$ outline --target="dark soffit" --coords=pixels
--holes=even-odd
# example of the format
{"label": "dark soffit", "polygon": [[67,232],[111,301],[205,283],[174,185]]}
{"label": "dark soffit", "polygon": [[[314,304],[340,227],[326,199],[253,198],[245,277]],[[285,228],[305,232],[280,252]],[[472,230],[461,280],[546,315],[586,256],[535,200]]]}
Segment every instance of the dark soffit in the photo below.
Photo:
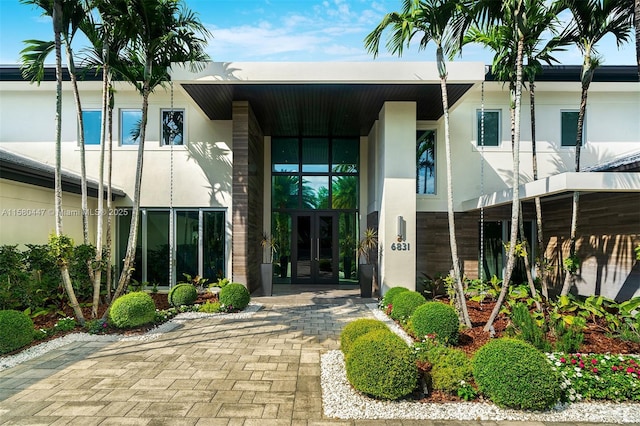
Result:
{"label": "dark soffit", "polygon": [[[221,84],[182,84],[182,86],[209,118],[213,120],[232,120],[232,101],[249,101],[265,135],[276,136],[367,136],[385,101],[415,101],[417,105],[417,120],[438,120],[442,115],[441,93],[439,84],[260,84]],[[472,85],[468,84],[448,84],[448,97],[450,106],[454,105]]]}

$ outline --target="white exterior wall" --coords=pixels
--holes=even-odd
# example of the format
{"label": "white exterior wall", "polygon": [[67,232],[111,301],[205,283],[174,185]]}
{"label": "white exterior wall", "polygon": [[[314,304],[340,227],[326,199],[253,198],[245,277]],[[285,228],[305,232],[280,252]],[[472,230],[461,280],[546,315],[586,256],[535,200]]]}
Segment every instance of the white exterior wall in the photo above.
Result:
{"label": "white exterior wall", "polygon": [[[416,203],[415,190],[416,184],[415,161],[416,137],[416,102],[385,102],[379,116],[379,130],[377,142],[377,150],[381,158],[377,174],[380,178],[382,186],[379,196],[379,227],[378,231],[379,251],[379,272],[381,280],[381,288],[383,295],[389,288],[400,286],[415,290],[416,286],[416,238]],[[398,216],[402,216],[405,226],[404,239],[400,240],[397,235]],[[391,245],[399,242],[407,245],[408,250],[392,250]]]}
{"label": "white exterior wall", "polygon": [[[481,181],[486,194],[511,188],[512,154],[510,136],[509,96],[507,88],[500,83],[485,83],[485,110],[501,110],[501,147],[484,147],[484,173],[481,172],[482,156],[477,146],[476,111],[481,109],[481,86],[477,85],[453,108],[450,114],[454,201],[454,210],[459,211],[464,210],[462,203],[482,195]],[[640,95],[637,83],[592,83],[589,93],[584,144],[581,151],[581,168],[597,165],[628,154],[640,151]],[[561,146],[561,111],[578,110],[580,98],[580,85],[576,83],[554,83],[544,82],[536,85],[536,132],[539,179],[575,169],[575,148]],[[418,211],[446,211],[446,176],[444,152],[444,125],[442,118],[437,122],[418,122],[418,129],[437,129],[437,191],[436,195],[418,195]],[[529,91],[523,91],[521,122],[521,148],[520,155],[521,183],[533,181]]]}
{"label": "white exterior wall", "polygon": [[[173,150],[173,207],[216,208],[226,210],[227,232],[227,270],[231,272],[231,236],[232,128],[231,121],[210,121],[177,85],[174,94],[174,109],[185,109],[185,146],[160,146],[160,109],[171,108],[170,91],[159,88],[150,98],[141,193],[141,207],[170,207],[171,150]],[[0,82],[1,103],[0,126],[0,146],[10,151],[55,166],[55,82],[45,82],[38,86],[20,82]],[[141,97],[128,85],[121,83],[116,85],[113,135],[113,185],[124,190],[127,195],[126,199],[116,199],[115,206],[131,206],[134,184],[138,146],[119,146],[120,129],[119,109],[141,109]],[[75,108],[70,84],[63,84],[62,168],[80,175],[80,150],[77,140],[77,124]],[[44,242],[53,228],[43,233],[44,229],[49,227],[50,218],[37,219],[32,226],[20,228],[19,233],[6,231],[8,222],[3,221],[0,244],[19,242]],[[101,109],[101,82],[80,82],[83,109]],[[99,146],[86,146],[86,168],[88,178],[98,181]],[[49,202],[53,208],[53,191],[29,186],[39,204]],[[1,194],[2,206],[17,206],[11,199],[14,189],[4,180]],[[81,234],[76,237],[76,218],[64,218],[64,230],[74,236],[75,242],[82,241]],[[71,209],[79,209],[80,203],[74,194],[63,193],[63,204]],[[91,239],[95,237],[95,219],[90,224]],[[19,205],[32,205],[27,200]],[[96,200],[90,198],[90,203],[97,204]]]}

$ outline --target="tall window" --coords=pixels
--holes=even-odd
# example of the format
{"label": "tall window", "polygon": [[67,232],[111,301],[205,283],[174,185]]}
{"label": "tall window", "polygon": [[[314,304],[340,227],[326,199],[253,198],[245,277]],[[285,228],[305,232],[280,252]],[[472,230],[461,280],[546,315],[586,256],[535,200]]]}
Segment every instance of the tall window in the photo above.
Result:
{"label": "tall window", "polygon": [[[576,146],[577,137],[577,133],[578,119],[579,112],[574,110],[568,110],[566,111],[561,111],[561,146]],[[584,124],[582,129],[584,130]]]}
{"label": "tall window", "polygon": [[416,184],[416,194],[436,194],[436,155],[435,151],[436,147],[436,134],[435,130],[417,130],[416,162],[416,171],[417,175]]}
{"label": "tall window", "polygon": [[100,145],[101,125],[101,119],[102,115],[101,110],[83,110],[82,114],[84,130],[84,145]]}
{"label": "tall window", "polygon": [[142,116],[142,111],[138,109],[120,109],[120,145],[139,145],[140,128]]}
{"label": "tall window", "polygon": [[484,110],[484,136],[482,130],[482,110],[476,110],[477,121],[477,146],[494,147],[500,146],[501,136],[501,110]]}

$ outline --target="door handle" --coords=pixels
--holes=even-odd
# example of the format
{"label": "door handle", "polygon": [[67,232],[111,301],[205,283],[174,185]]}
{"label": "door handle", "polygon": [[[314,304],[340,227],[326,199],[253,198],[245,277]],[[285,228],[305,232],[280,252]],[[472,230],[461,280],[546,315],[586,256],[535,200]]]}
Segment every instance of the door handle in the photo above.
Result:
{"label": "door handle", "polygon": [[319,261],[319,238],[316,238],[316,256],[315,261]]}

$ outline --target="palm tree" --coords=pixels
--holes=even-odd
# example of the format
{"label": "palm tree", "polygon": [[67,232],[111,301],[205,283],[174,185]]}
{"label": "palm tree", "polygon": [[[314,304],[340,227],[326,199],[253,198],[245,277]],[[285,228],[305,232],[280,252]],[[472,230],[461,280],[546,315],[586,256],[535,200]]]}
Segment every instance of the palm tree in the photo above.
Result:
{"label": "palm tree", "polygon": [[[54,36],[53,44],[56,61],[56,96],[55,133],[55,159],[56,163],[54,175],[55,235],[51,242],[58,260],[64,288],[77,320],[82,326],[85,321],[82,311],[76,298],[68,268],[68,252],[70,239],[63,234],[61,163],[61,126],[62,104],[62,39],[61,35],[64,25],[63,9],[62,0],[43,1],[31,0],[21,0],[25,4],[34,4],[42,8],[47,15],[52,17]],[[43,71],[39,74],[42,79]],[[25,63],[25,67],[30,66]]]}
{"label": "palm tree", "polygon": [[[96,236],[96,246],[95,269],[93,279],[93,296],[92,313],[93,317],[97,316],[101,286],[103,263],[103,233],[104,215],[104,179],[105,155],[107,135],[109,140],[109,146],[107,194],[107,245],[106,259],[109,260],[111,249],[111,221],[112,202],[111,198],[112,146],[112,116],[113,102],[112,69],[117,70],[119,64],[118,57],[128,40],[109,19],[108,13],[102,13],[105,9],[107,3],[103,0],[94,0],[93,5],[101,18],[101,22],[97,22],[93,14],[89,14],[80,24],[80,28],[90,42],[93,48],[87,50],[87,56],[83,65],[102,72],[102,99],[101,122],[100,151],[98,186],[98,208]],[[107,293],[110,297],[110,283],[111,263],[107,261]]]}
{"label": "palm tree", "polygon": [[440,80],[445,130],[445,148],[447,179],[447,200],[450,243],[456,294],[456,305],[461,323],[471,328],[471,323],[466,304],[460,268],[460,262],[457,251],[457,243],[454,218],[449,117],[449,110],[447,92],[447,74],[445,58],[445,54],[451,54],[455,46],[453,42],[448,38],[451,34],[453,24],[458,16],[460,2],[453,0],[403,0],[402,12],[393,12],[385,15],[380,23],[365,39],[366,49],[375,56],[378,56],[380,40],[383,33],[387,28],[391,28],[392,32],[386,45],[387,49],[401,57],[404,49],[417,34],[422,34],[418,47],[423,50],[432,40],[436,45],[436,59]]}
{"label": "palm tree", "polygon": [[[583,135],[584,118],[586,113],[588,90],[596,68],[600,65],[601,59],[597,54],[596,45],[605,35],[612,34],[615,38],[619,46],[629,41],[632,27],[632,17],[626,0],[559,0],[560,7],[568,9],[572,16],[572,20],[569,32],[569,40],[577,46],[583,55],[583,62],[581,74],[581,82],[582,90],[578,118],[575,151],[575,172],[580,172],[580,158]],[[576,239],[580,193],[576,190],[573,194],[569,252],[568,260],[577,264],[576,249]],[[567,295],[573,283],[574,273],[567,271],[560,295]]]}
{"label": "palm tree", "polygon": [[[66,0],[60,2],[62,10],[60,28],[62,40],[65,47],[67,63],[67,69],[69,73],[73,91],[78,125],[78,140],[80,148],[81,184],[81,202],[83,238],[84,244],[89,244],[88,221],[88,203],[84,135],[84,126],[81,102],[78,85],[77,71],[75,65],[72,44],[74,38],[81,23],[89,15],[89,6],[85,0]],[[31,78],[41,79],[44,71],[44,63],[47,56],[54,48],[55,43],[33,39],[24,41],[27,45],[21,52],[23,64],[23,74]],[[22,3],[36,5],[43,9],[45,16],[52,16],[54,3],[52,0],[21,0]],[[90,277],[93,269],[88,265]]]}
{"label": "palm tree", "polygon": [[204,51],[208,31],[193,12],[187,8],[181,0],[115,0],[107,3],[104,13],[127,35],[130,41],[124,51],[127,66],[120,70],[124,78],[136,87],[142,98],[142,110],[131,223],[127,247],[121,275],[112,300],[117,299],[124,291],[131,277],[134,267],[135,254],[139,217],[141,184],[142,180],[144,144],[145,143],[149,95],[158,86],[169,80],[168,70],[173,62],[189,62],[195,70],[197,62],[207,60],[208,57]]}

